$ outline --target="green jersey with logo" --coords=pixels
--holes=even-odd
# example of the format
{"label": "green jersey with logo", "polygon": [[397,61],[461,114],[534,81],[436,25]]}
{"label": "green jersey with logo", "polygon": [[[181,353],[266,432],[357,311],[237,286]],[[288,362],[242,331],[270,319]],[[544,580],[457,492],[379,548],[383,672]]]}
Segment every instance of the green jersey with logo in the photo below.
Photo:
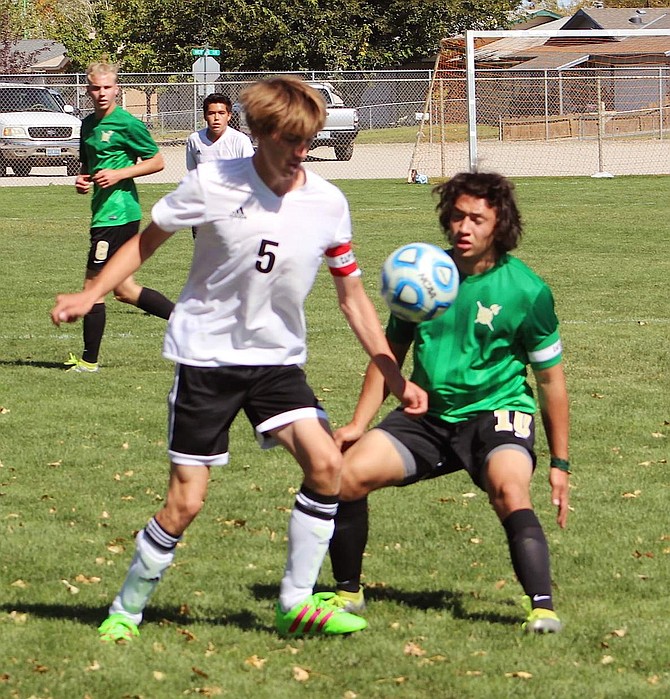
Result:
{"label": "green jersey with logo", "polygon": [[[148,159],[158,153],[158,148],[144,123],[118,106],[111,113],[99,120],[92,114],[85,118],[82,123],[80,142],[80,158],[87,172],[92,175],[103,169],[120,169],[134,165],[138,159]],[[95,184],[91,203],[92,217],[91,227],[118,226],[141,219],[141,211],[136,187],[132,178],[127,178],[110,187],[102,189]]]}
{"label": "green jersey with logo", "polygon": [[483,273],[462,278],[457,298],[452,306],[440,317],[417,325],[391,317],[387,330],[389,340],[399,343],[414,342],[414,365],[412,380],[429,393],[429,414],[449,422],[459,422],[481,413],[496,410],[518,410],[534,414],[536,405],[527,377],[527,368],[529,364],[535,369],[549,368],[561,362],[562,349],[552,295],[548,285],[525,264],[512,256],[504,255],[495,266]]}

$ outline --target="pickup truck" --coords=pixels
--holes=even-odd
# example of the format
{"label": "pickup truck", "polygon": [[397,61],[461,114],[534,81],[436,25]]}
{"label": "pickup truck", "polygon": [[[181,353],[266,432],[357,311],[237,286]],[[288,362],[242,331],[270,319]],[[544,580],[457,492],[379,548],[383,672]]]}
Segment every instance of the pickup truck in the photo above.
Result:
{"label": "pickup truck", "polygon": [[[323,146],[333,147],[337,160],[347,161],[352,158],[354,147],[354,142],[359,130],[359,117],[356,109],[345,107],[342,98],[330,82],[307,82],[310,86],[317,90],[323,97],[326,104],[327,112],[326,121],[323,128],[316,136],[311,145],[311,149]],[[233,107],[234,117],[230,124],[248,134],[249,132],[241,106],[237,102]]]}
{"label": "pickup truck", "polygon": [[73,113],[73,107],[64,104],[60,93],[41,85],[26,85],[14,83],[0,83],[0,176],[6,175],[7,167],[11,167],[15,175],[26,178],[34,167],[48,167],[65,166],[69,177],[79,173],[79,141],[81,122]]}

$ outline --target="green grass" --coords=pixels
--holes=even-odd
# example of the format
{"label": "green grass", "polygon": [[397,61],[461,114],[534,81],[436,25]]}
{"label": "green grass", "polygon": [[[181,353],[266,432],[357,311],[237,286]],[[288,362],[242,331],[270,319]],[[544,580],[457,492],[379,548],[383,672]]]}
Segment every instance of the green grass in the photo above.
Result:
{"label": "green grass", "polygon": [[[285,642],[273,632],[273,607],[285,559],[287,513],[300,480],[298,469],[283,451],[260,452],[243,418],[233,426],[230,467],[214,471],[206,507],[186,535],[175,562],[151,602],[139,642],[127,647],[104,647],[94,631],[121,582],[131,553],[133,534],[159,506],[166,487],[165,398],[172,379],[172,366],[159,356],[164,322],[111,301],[99,376],[63,374],[61,361],[81,348],[81,325],[54,328],[47,318],[55,293],[79,288],[87,251],[88,202],[67,187],[0,188],[0,254],[3,289],[0,305],[0,696],[9,698],[172,699],[180,696],[361,698],[629,698],[670,696],[670,623],[666,609],[670,544],[668,459],[670,430],[668,328],[670,178],[519,179],[517,188],[527,231],[518,253],[552,284],[561,320],[572,409],[572,512],[567,531],[557,529],[548,499],[546,445],[539,439],[540,465],[533,484],[534,501],[550,542],[558,610],[567,627],[560,636],[526,638],[519,633],[521,591],[513,576],[502,530],[484,497],[462,474],[371,496],[371,535],[365,564],[370,628],[354,637]],[[412,240],[440,241],[430,189],[388,181],[340,182],[351,202],[358,256],[370,294],[378,304],[377,270],[390,250]],[[322,270],[307,308],[310,337],[309,378],[337,425],[348,421],[366,361],[337,309],[330,276]],[[137,278],[174,298],[185,279],[193,241],[186,230],[167,242]],[[145,210],[169,188],[145,185],[141,190]],[[319,581],[325,588],[333,583],[327,562]],[[306,670],[308,679],[300,682],[295,668]]]}
{"label": "green grass", "polygon": [[[365,144],[400,143],[415,143],[421,125],[418,123],[412,126],[401,126],[393,128],[362,129],[357,136],[356,143]],[[444,132],[444,138],[446,142],[466,142],[468,137],[467,124],[460,124],[448,123],[443,126]],[[498,138],[498,129],[487,125],[478,125],[478,138]],[[440,124],[434,124],[432,131],[434,140],[440,140]],[[429,124],[424,124],[424,138],[429,139],[430,128]]]}

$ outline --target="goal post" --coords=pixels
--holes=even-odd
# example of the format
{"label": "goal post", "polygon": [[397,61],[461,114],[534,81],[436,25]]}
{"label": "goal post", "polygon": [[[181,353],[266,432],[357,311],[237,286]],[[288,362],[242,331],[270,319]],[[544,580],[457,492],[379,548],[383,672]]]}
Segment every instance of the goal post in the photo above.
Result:
{"label": "goal post", "polygon": [[[608,176],[630,174],[670,174],[670,69],[666,55],[670,50],[670,30],[647,28],[641,29],[599,30],[478,30],[465,32],[465,36],[443,40],[426,99],[426,113],[418,134],[409,169],[433,178],[448,177],[462,170],[494,170],[510,176]],[[622,51],[620,41],[632,38],[640,39],[638,52],[632,42]]]}

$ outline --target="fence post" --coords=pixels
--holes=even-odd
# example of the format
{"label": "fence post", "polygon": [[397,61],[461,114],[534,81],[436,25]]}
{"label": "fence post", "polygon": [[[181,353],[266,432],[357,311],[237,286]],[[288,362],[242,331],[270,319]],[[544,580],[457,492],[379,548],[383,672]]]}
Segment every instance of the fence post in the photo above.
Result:
{"label": "fence post", "polygon": [[545,68],[544,75],[544,95],[545,117],[545,141],[548,141],[550,136],[549,123],[549,107],[548,84],[548,72]]}

